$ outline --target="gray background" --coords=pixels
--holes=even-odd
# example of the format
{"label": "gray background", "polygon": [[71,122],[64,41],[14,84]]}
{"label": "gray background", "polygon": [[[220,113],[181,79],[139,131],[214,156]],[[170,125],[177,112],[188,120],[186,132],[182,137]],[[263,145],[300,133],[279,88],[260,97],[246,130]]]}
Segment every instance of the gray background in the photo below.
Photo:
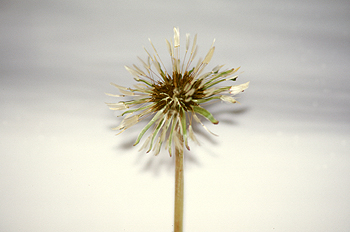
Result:
{"label": "gray background", "polygon": [[185,33],[198,34],[199,57],[204,57],[212,42],[216,37],[216,50],[209,68],[223,63],[228,67],[243,67],[237,83],[251,82],[249,89],[239,97],[240,105],[218,104],[210,106],[210,110],[220,122],[218,126],[205,124],[220,137],[209,136],[200,126],[195,127],[202,146],[191,144],[191,151],[185,153],[185,231],[350,231],[350,92],[350,58],[350,1],[223,1],[91,1],[75,0],[71,1],[0,1],[0,137],[0,231],[172,231],[173,216],[174,160],[164,151],[157,157],[138,151],[139,147],[131,147],[142,126],[137,126],[116,137],[110,127],[117,126],[121,120],[103,103],[117,101],[103,93],[118,93],[109,82],[130,86],[135,82],[123,66],[138,63],[136,56],[146,57],[142,44],[150,50],[148,38],[152,39],[165,63],[170,64],[164,40],[173,37],[173,26],[179,26],[183,46]]}

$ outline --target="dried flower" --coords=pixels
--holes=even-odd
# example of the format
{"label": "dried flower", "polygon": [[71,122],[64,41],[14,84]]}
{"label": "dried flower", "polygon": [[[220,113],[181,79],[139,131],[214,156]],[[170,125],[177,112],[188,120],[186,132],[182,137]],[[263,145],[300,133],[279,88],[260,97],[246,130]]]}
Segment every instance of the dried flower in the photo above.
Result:
{"label": "dried flower", "polygon": [[142,148],[146,148],[148,153],[152,148],[156,156],[159,153],[163,143],[165,143],[171,157],[173,145],[177,149],[182,150],[185,145],[189,151],[188,138],[189,138],[197,143],[192,127],[193,120],[200,123],[205,129],[211,133],[203,124],[198,116],[199,114],[214,124],[218,123],[211,113],[201,106],[204,103],[214,100],[220,100],[231,103],[237,102],[233,96],[243,91],[248,88],[249,82],[240,85],[218,86],[218,84],[228,81],[236,81],[237,76],[235,75],[239,68],[233,68],[220,71],[223,65],[216,66],[209,72],[203,72],[213,55],[215,49],[214,44],[215,40],[204,59],[199,59],[198,63],[193,67],[190,67],[197,53],[197,35],[195,35],[190,51],[190,36],[186,33],[186,48],[183,60],[184,61],[180,62],[180,42],[179,29],[174,27],[174,42],[166,40],[167,47],[171,57],[172,69],[168,71],[160,58],[156,49],[150,39],[150,42],[155,54],[153,56],[145,49],[148,55],[147,62],[138,57],[143,65],[144,71],[134,64],[132,67],[126,66],[124,67],[133,75],[135,80],[139,83],[132,88],[124,87],[111,83],[120,90],[121,95],[106,94],[115,97],[131,97],[132,100],[121,101],[117,103],[106,103],[111,110],[125,110],[120,116],[126,116],[119,125],[112,129],[121,131],[120,133],[148,117],[152,117],[140,133],[134,145],[137,145],[146,132],[152,127],[152,132],[146,140]]}

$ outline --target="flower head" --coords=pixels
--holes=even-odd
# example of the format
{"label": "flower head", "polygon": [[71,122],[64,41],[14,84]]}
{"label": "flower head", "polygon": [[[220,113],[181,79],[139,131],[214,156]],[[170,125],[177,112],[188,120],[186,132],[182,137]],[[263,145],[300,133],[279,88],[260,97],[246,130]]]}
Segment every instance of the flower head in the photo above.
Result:
{"label": "flower head", "polygon": [[106,94],[115,97],[129,97],[133,100],[120,101],[117,103],[106,103],[111,110],[126,110],[120,115],[125,116],[120,125],[112,129],[123,131],[136,124],[149,116],[150,120],[140,133],[134,145],[137,145],[146,132],[151,128],[152,132],[143,144],[142,148],[148,148],[147,153],[153,149],[156,156],[159,152],[164,142],[171,156],[172,145],[181,150],[185,146],[189,151],[188,138],[197,142],[192,127],[193,121],[199,122],[207,131],[211,133],[204,125],[198,116],[199,114],[214,124],[218,124],[218,122],[209,111],[202,107],[202,104],[215,100],[220,100],[231,103],[237,102],[234,96],[248,88],[249,82],[239,85],[230,85],[226,86],[218,85],[224,82],[236,81],[237,78],[236,73],[239,68],[232,68],[221,71],[222,65],[217,66],[208,72],[203,72],[213,55],[215,49],[214,42],[204,59],[200,59],[195,66],[191,66],[194,59],[197,53],[197,34],[194,38],[190,50],[190,36],[186,33],[186,47],[184,57],[181,63],[180,58],[180,42],[179,29],[174,27],[174,42],[166,40],[168,50],[170,54],[172,66],[172,70],[167,70],[160,58],[156,49],[150,40],[154,53],[153,57],[145,48],[145,50],[148,55],[147,62],[139,58],[144,68],[144,71],[135,65],[125,67],[134,77],[138,83],[132,88],[124,87],[111,83],[120,90],[121,95]]}

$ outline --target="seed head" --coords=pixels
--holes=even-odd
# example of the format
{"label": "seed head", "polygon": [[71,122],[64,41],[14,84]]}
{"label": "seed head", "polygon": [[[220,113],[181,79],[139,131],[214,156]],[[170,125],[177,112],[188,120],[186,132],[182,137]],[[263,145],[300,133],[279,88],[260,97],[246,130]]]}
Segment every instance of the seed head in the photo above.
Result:
{"label": "seed head", "polygon": [[248,88],[249,82],[243,84],[223,86],[218,84],[228,81],[236,81],[237,77],[236,73],[240,68],[233,68],[220,71],[223,65],[216,66],[210,72],[202,73],[212,57],[215,49],[214,42],[203,60],[200,58],[196,66],[191,66],[194,59],[197,53],[197,35],[195,35],[190,51],[190,36],[186,33],[186,48],[183,61],[180,61],[180,36],[178,28],[174,28],[174,42],[166,40],[166,42],[171,59],[172,69],[168,71],[160,58],[156,49],[150,39],[150,42],[154,52],[153,56],[145,49],[148,56],[146,61],[139,58],[143,66],[144,70],[135,65],[131,67],[125,66],[126,70],[134,76],[135,81],[139,83],[132,88],[128,88],[110,83],[119,89],[121,95],[107,94],[107,95],[120,98],[128,97],[133,99],[114,103],[106,103],[111,110],[126,110],[120,115],[125,116],[120,125],[112,129],[122,132],[147,117],[151,117],[149,121],[140,133],[134,145],[138,144],[145,133],[151,129],[152,131],[140,149],[147,149],[147,153],[153,149],[155,155],[159,154],[161,148],[164,142],[171,156],[173,146],[182,150],[185,145],[189,151],[188,141],[188,137],[195,142],[198,143],[193,131],[192,124],[193,120],[200,123],[207,131],[211,133],[204,125],[197,115],[200,115],[207,119],[214,124],[218,124],[218,122],[209,111],[202,107],[202,104],[215,100],[220,100],[231,103],[237,102],[234,96]]}

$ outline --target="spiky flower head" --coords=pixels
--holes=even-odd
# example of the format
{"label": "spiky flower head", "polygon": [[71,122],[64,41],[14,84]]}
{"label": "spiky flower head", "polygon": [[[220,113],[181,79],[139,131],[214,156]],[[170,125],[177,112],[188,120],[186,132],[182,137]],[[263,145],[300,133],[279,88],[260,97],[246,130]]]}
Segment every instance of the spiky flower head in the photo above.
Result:
{"label": "spiky flower head", "polygon": [[144,67],[144,71],[135,65],[125,67],[134,77],[138,84],[134,85],[134,88],[126,88],[113,83],[110,83],[118,88],[121,94],[120,95],[106,94],[115,97],[129,97],[133,100],[120,101],[117,103],[106,103],[111,110],[126,110],[120,115],[125,117],[119,125],[113,130],[120,130],[120,133],[148,117],[150,120],[140,133],[134,145],[137,145],[146,132],[151,128],[152,131],[144,143],[141,149],[147,148],[147,153],[153,149],[155,155],[159,154],[163,142],[171,155],[171,147],[182,150],[184,146],[189,150],[188,142],[188,138],[198,143],[193,131],[192,125],[193,121],[200,123],[207,131],[211,133],[201,121],[198,115],[202,116],[214,124],[218,124],[218,122],[209,111],[202,107],[202,104],[215,100],[219,100],[231,103],[237,102],[234,96],[248,88],[249,82],[243,84],[223,86],[218,84],[225,82],[237,81],[236,71],[240,68],[233,68],[220,71],[223,65],[218,65],[208,72],[203,73],[205,68],[212,58],[215,48],[213,43],[204,59],[200,59],[194,67],[191,66],[194,59],[197,53],[197,35],[195,35],[190,50],[190,36],[186,33],[186,47],[184,57],[182,63],[180,60],[180,42],[179,29],[174,27],[174,41],[170,41],[166,40],[167,47],[171,58],[172,70],[167,70],[160,58],[156,49],[150,39],[150,42],[154,52],[153,56],[145,49],[148,55],[147,62],[138,57]]}

